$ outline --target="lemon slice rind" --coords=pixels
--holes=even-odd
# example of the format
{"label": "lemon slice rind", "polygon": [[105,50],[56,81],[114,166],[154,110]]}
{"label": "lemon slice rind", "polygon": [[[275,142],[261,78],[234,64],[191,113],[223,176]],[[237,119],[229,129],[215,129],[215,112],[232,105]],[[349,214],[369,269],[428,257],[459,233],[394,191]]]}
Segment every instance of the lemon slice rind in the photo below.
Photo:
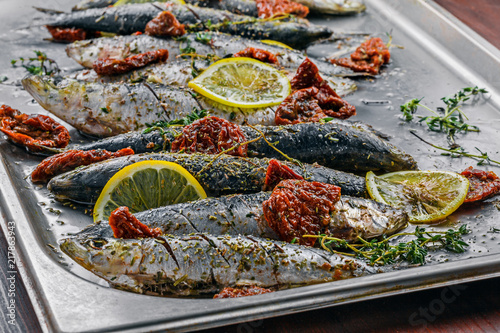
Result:
{"label": "lemon slice rind", "polygon": [[464,201],[467,195],[469,186],[469,182],[467,178],[454,172],[446,171],[401,171],[378,176],[372,172],[368,172],[366,176],[366,183],[368,192],[371,198],[379,202],[384,203],[396,208],[405,209],[408,213],[410,218],[410,222],[415,224],[424,223],[430,223],[442,220],[454,212]]}
{"label": "lemon slice rind", "polygon": [[210,66],[201,74],[188,83],[188,87],[194,90],[198,93],[221,104],[235,107],[244,108],[256,109],[280,104],[290,93],[291,89],[290,82],[285,75],[274,67],[252,58],[240,57],[219,60]]}
{"label": "lemon slice rind", "polygon": [[[107,182],[95,204],[93,216],[95,222],[107,220],[111,211],[120,206],[127,206],[132,213],[165,205],[206,198],[206,194],[204,190],[197,180],[184,168],[178,164],[166,161],[160,161],[148,160],[135,163],[124,168],[118,172]],[[172,175],[170,184],[167,180],[169,175]],[[148,182],[148,178],[153,179],[156,181]],[[154,172],[157,173],[155,177]]]}

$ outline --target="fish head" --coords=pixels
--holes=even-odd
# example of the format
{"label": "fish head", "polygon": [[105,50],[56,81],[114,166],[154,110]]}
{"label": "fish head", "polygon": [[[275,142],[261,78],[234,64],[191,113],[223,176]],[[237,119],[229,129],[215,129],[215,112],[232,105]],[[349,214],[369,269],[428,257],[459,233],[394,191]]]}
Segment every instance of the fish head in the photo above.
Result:
{"label": "fish head", "polygon": [[57,76],[53,77],[36,75],[29,75],[22,79],[22,84],[26,91],[45,109],[50,111],[60,117],[64,118],[64,111],[69,110],[77,110],[82,108],[81,103],[82,90],[85,90],[83,86],[77,81],[63,78]]}
{"label": "fish head", "polygon": [[41,76],[37,75],[29,75],[24,78],[21,81],[24,88],[40,105],[45,108],[48,104],[48,100],[53,96],[57,88],[54,82],[48,77]]}
{"label": "fish head", "polygon": [[138,274],[143,255],[142,251],[141,240],[132,239],[128,240],[99,237],[79,237],[65,238],[60,245],[61,250],[79,264],[99,276],[111,282],[118,276]]}

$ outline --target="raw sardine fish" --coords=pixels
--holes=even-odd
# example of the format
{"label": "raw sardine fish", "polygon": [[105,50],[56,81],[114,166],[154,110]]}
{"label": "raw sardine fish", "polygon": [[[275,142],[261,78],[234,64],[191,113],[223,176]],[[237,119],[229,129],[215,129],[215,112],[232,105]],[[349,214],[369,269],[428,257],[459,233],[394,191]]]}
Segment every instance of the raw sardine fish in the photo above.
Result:
{"label": "raw sardine fish", "polygon": [[[207,199],[161,207],[134,214],[138,220],[151,228],[160,228],[164,234],[179,235],[185,235],[195,233],[208,233],[214,235],[248,235],[279,240],[278,235],[270,228],[263,215],[262,203],[269,198],[271,192],[261,192],[252,194],[233,195]],[[408,216],[404,211],[367,199],[342,195],[335,207],[330,213],[330,221],[327,227],[330,236],[344,239],[350,242],[357,241],[358,236],[366,240],[391,235],[408,225]],[[74,236],[82,239],[91,238],[104,238],[113,237],[113,232],[106,220],[86,228]]]}
{"label": "raw sardine fish", "polygon": [[[362,1],[352,0],[295,0],[295,2],[302,4],[308,7],[310,11],[322,14],[343,15],[355,14],[363,11],[367,8]],[[204,6],[228,10],[233,12],[251,16],[255,16],[256,10],[255,2],[251,0],[226,0],[222,1],[212,0],[188,0],[187,3],[195,5]],[[84,0],[72,9],[75,10],[83,10],[91,8],[103,8],[114,4],[119,0]],[[155,2],[151,0],[130,0],[129,3],[134,3]]]}
{"label": "raw sardine fish", "polygon": [[[231,55],[250,47],[266,50],[276,55],[281,67],[289,72],[295,73],[306,57],[302,52],[264,43],[263,42],[216,32],[205,32],[201,35],[197,34],[187,34],[177,39],[162,39],[146,35],[106,37],[74,42],[66,47],[66,51],[69,56],[83,66],[91,69],[96,59],[105,58],[123,59],[132,55],[159,49],[167,49],[169,53],[169,59],[174,59],[184,52],[188,46],[195,53],[201,55],[213,54],[221,58]],[[331,76],[360,76],[345,68],[333,65],[328,62],[313,58],[309,58],[317,67],[322,75]]]}
{"label": "raw sardine fish", "polygon": [[[156,153],[158,154],[141,154],[121,157],[88,165],[55,177],[49,182],[47,187],[58,199],[67,199],[78,202],[87,203],[95,203],[101,191],[112,176],[126,166],[140,161],[151,160],[161,160],[175,162],[185,168],[198,180],[209,196],[216,196],[234,193],[252,193],[261,191],[264,187],[266,174],[270,159],[262,158],[242,158],[229,155],[222,155],[216,159],[214,155],[196,154]],[[317,165],[305,165],[301,167],[291,163],[283,163],[307,180],[331,184],[339,186],[343,194],[361,197],[367,196],[364,178],[347,173],[327,168]]]}
{"label": "raw sardine fish", "polygon": [[196,234],[189,236],[166,236],[156,239],[126,239],[104,238],[82,240],[75,238],[64,239],[60,246],[62,250],[80,265],[106,280],[115,287],[140,293],[160,295],[197,295],[217,292],[226,287],[257,286],[267,288],[282,289],[332,281],[376,273],[376,270],[357,259],[341,257],[319,249],[309,248],[297,245],[244,236],[234,237]]}
{"label": "raw sardine fish", "polygon": [[[116,75],[108,75],[100,76],[93,70],[82,70],[71,74],[65,77],[87,82],[112,83],[121,83],[126,82],[130,83],[147,82],[151,82],[170,86],[183,87],[187,87],[189,81],[210,66],[214,62],[205,60],[175,59],[171,57],[172,61],[150,65],[143,68],[140,68],[124,74]],[[329,83],[339,96],[343,97],[357,89],[357,87],[353,80],[341,77],[333,77],[320,73],[321,77]],[[296,71],[289,71],[283,70],[290,80],[296,75]],[[277,69],[284,69],[280,64]]]}
{"label": "raw sardine fish", "polygon": [[167,121],[185,117],[195,109],[201,110],[205,109],[210,110],[210,114],[240,124],[244,123],[269,125],[274,124],[275,107],[269,107],[257,109],[243,109],[223,105],[197,94],[186,88],[144,83],[110,83],[86,82],[69,79],[63,79],[55,77],[45,77],[32,75],[24,78],[21,82],[27,91],[42,107],[78,129],[82,132],[92,136],[105,137],[142,129],[158,121]]}
{"label": "raw sardine fish", "polygon": [[[262,135],[257,130],[264,134],[265,138],[270,142],[274,143],[274,147],[283,153],[302,162],[311,164],[316,163],[333,169],[356,173],[361,173],[369,171],[380,171],[389,172],[416,169],[417,165],[413,158],[380,137],[367,125],[345,121],[334,120],[324,124],[318,123],[303,123],[281,126],[258,126],[254,128],[247,126],[239,126],[248,142]],[[75,146],[70,148],[83,150],[104,149],[110,151],[116,151],[129,147],[133,149],[135,153],[156,152],[161,150],[170,151],[170,146],[177,136],[181,134],[183,127],[175,126],[161,132],[156,130],[145,134],[141,132],[128,133],[96,141],[85,145]],[[265,140],[261,139],[248,144],[248,156],[284,159],[284,155],[273,149]]]}
{"label": "raw sardine fish", "polygon": [[285,20],[259,20],[253,17],[239,15],[226,11],[187,5],[155,3],[156,4],[137,4],[99,9],[91,9],[58,15],[44,23],[49,26],[82,28],[86,30],[107,32],[121,34],[131,34],[139,31],[144,32],[147,23],[156,17],[162,9],[170,11],[181,24],[186,24],[189,31],[203,31],[207,29],[206,25],[209,21],[211,29],[230,34],[255,39],[269,39],[283,42],[295,48],[303,48],[317,40],[330,37],[333,33],[328,27],[311,24],[306,20],[302,19],[292,18]]}

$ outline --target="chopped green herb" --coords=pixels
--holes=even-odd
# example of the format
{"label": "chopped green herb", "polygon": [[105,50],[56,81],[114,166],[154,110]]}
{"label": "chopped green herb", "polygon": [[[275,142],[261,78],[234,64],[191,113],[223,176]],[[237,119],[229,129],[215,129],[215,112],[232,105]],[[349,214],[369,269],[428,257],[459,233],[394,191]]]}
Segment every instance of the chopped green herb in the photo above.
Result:
{"label": "chopped green herb", "polygon": [[483,165],[486,163],[491,165],[492,163],[500,165],[500,161],[497,161],[490,158],[486,152],[482,152],[479,148],[475,147],[475,148],[481,155],[476,154],[472,154],[466,151],[460,146],[456,145],[449,148],[445,148],[431,143],[425,140],[418,135],[413,131],[409,132],[415,136],[423,142],[439,150],[445,151],[441,155],[445,156],[449,156],[452,158],[467,157],[473,159],[477,161],[477,165]]}
{"label": "chopped green herb", "polygon": [[487,93],[487,89],[475,87],[468,87],[461,90],[452,96],[450,97],[443,97],[441,100],[445,103],[445,108],[440,107],[435,111],[424,105],[421,102],[423,98],[419,99],[413,99],[406,103],[400,106],[400,110],[403,114],[404,120],[409,121],[413,120],[414,115],[419,107],[425,108],[434,114],[433,116],[419,116],[419,122],[425,122],[430,130],[433,131],[446,133],[451,144],[455,144],[455,134],[461,132],[471,132],[469,131],[479,132],[479,128],[473,125],[469,125],[465,121],[469,119],[461,109],[464,103],[468,101],[472,96]]}
{"label": "chopped green herb", "polygon": [[34,50],[36,57],[33,57],[26,59],[22,57],[16,60],[11,60],[11,65],[14,67],[20,66],[26,69],[30,73],[36,75],[52,75],[59,72],[60,70],[56,62],[52,59],[48,58],[46,54],[40,51]]}
{"label": "chopped green herb", "polygon": [[185,126],[190,124],[199,119],[206,117],[208,114],[208,110],[205,109],[199,110],[197,108],[193,108],[193,111],[185,117],[180,119],[176,119],[168,121],[158,121],[152,124],[145,124],[149,127],[143,131],[144,135],[156,129],[167,128],[172,126],[176,126],[180,125]]}
{"label": "chopped green herb", "polygon": [[212,40],[212,34],[205,32],[197,32],[195,36],[195,40],[207,45],[211,44]]}
{"label": "chopped green herb", "polygon": [[[462,236],[470,232],[465,224],[456,230],[450,229],[446,231],[426,231],[426,228],[417,227],[413,233],[399,233],[391,236],[381,241],[375,240],[367,241],[358,236],[359,243],[355,244],[351,244],[342,239],[331,237],[324,235],[304,235],[304,237],[316,238],[322,248],[331,252],[351,256],[355,256],[367,260],[373,265],[382,265],[394,263],[398,261],[405,261],[411,264],[418,264],[422,265],[426,263],[426,257],[429,250],[442,249],[456,253],[463,253],[469,245],[463,240]],[[389,241],[394,238],[401,236],[415,236],[415,238],[407,242],[400,242],[394,245],[390,244]],[[347,253],[336,251],[340,248],[349,249],[352,253]]]}

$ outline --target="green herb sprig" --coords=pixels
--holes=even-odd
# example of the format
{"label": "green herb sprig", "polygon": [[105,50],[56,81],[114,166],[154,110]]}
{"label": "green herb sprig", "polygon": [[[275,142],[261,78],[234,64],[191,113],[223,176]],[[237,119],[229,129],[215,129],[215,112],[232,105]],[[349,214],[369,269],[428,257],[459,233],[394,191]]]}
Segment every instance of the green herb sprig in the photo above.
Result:
{"label": "green herb sprig", "polygon": [[491,226],[489,231],[486,232],[489,233],[500,233],[500,229],[492,227]]}
{"label": "green herb sprig", "polygon": [[204,109],[200,110],[196,108],[192,108],[194,110],[185,117],[168,121],[158,121],[154,123],[150,124],[145,124],[149,127],[143,131],[143,134],[147,134],[154,130],[163,129],[173,126],[185,126],[190,124],[199,119],[206,117],[208,114],[208,110]]}
{"label": "green herb sprig", "polygon": [[472,125],[466,124],[467,117],[461,108],[472,96],[487,93],[487,89],[475,87],[468,87],[461,90],[452,96],[450,97],[443,97],[441,100],[446,104],[444,108],[440,107],[435,111],[424,105],[421,102],[423,98],[417,99],[413,99],[406,103],[400,106],[400,110],[403,114],[404,121],[412,121],[419,106],[420,107],[424,108],[434,114],[433,116],[419,116],[419,122],[425,122],[431,131],[442,132],[446,133],[451,144],[455,144],[455,134],[461,132],[471,132],[469,131],[479,132],[479,127]]}
{"label": "green herb sprig", "polygon": [[500,161],[493,160],[489,157],[487,152],[482,152],[479,148],[475,147],[479,154],[473,154],[468,152],[462,147],[458,145],[451,146],[450,148],[445,148],[431,143],[425,140],[418,135],[412,130],[409,132],[415,136],[423,142],[439,150],[444,151],[440,154],[444,156],[449,156],[452,158],[456,158],[465,157],[470,158],[476,161],[479,166],[487,164],[491,165],[492,163],[495,164],[500,165]]}
{"label": "green herb sprig", "polygon": [[[374,240],[368,241],[358,236],[359,243],[351,244],[342,239],[325,235],[305,235],[302,237],[316,238],[321,247],[330,252],[343,255],[357,257],[367,260],[372,265],[382,265],[391,264],[400,261],[404,261],[409,263],[422,265],[426,263],[426,256],[430,250],[444,249],[444,250],[456,253],[463,253],[469,245],[463,240],[462,236],[470,232],[466,225],[463,225],[456,230],[450,229],[446,231],[427,231],[425,228],[417,227],[414,232],[402,233],[395,234],[381,241]],[[394,245],[388,241],[401,236],[414,236],[415,238],[407,242],[400,242]],[[352,252],[342,252],[337,250],[339,249],[347,249]]]}
{"label": "green herb sprig", "polygon": [[11,65],[14,67],[20,66],[26,69],[30,73],[36,75],[50,75],[58,73],[60,70],[56,62],[52,59],[47,57],[45,53],[41,51],[34,50],[36,57],[31,57],[27,59],[21,57],[16,60],[11,60]]}

